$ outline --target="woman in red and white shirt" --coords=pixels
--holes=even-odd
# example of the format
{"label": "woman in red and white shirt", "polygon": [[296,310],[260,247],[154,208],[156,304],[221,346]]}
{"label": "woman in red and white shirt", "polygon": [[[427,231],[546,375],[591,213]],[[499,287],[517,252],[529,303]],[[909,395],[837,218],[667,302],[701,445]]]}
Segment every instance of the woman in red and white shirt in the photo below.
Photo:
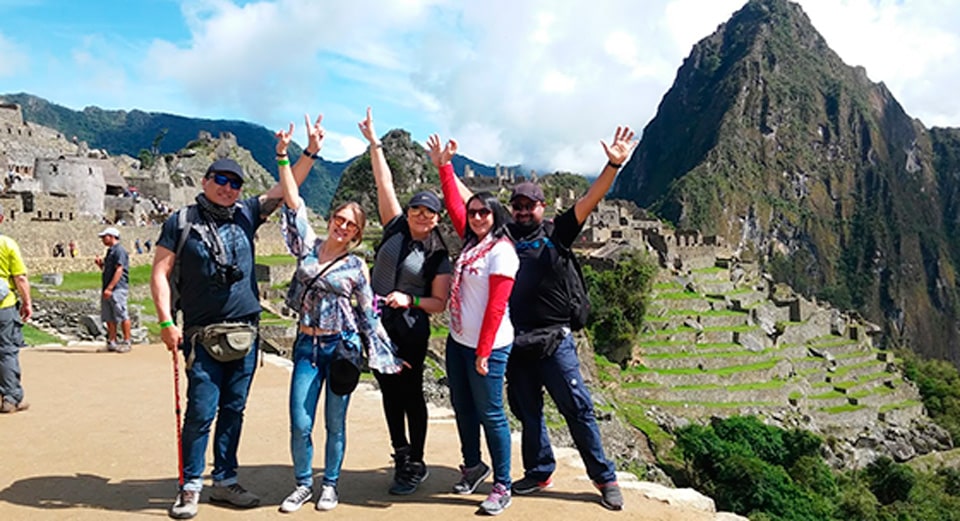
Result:
{"label": "woman in red and white shirt", "polygon": [[446,348],[446,370],[460,439],[463,462],[460,467],[462,476],[453,488],[456,493],[471,494],[492,470],[481,460],[479,427],[483,427],[493,466],[494,484],[488,498],[479,505],[488,514],[499,514],[510,505],[510,465],[511,451],[510,430],[503,404],[503,389],[506,366],[514,338],[513,326],[509,319],[508,302],[519,263],[514,246],[505,229],[511,217],[494,195],[484,192],[473,195],[465,205],[457,188],[455,176],[450,160],[458,148],[453,139],[442,146],[439,136],[433,134],[428,140],[428,153],[439,170],[446,208],[457,232],[465,242],[456,262],[449,301],[450,331]]}

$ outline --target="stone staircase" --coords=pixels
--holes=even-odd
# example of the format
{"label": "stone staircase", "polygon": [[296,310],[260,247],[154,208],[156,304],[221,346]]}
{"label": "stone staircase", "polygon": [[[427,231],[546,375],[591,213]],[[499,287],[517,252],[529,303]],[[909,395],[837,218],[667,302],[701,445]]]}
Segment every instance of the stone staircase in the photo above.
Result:
{"label": "stone staircase", "polygon": [[724,266],[712,266],[679,273],[662,270],[656,278],[643,331],[634,347],[632,359],[621,372],[622,388],[633,399],[652,410],[686,418],[725,417],[740,414],[758,414],[782,420],[787,419],[816,432],[853,433],[864,425],[885,423],[905,425],[925,413],[917,389],[897,371],[892,353],[875,348],[872,336],[877,327],[796,295],[783,286],[776,286],[751,267],[738,266],[736,271]]}

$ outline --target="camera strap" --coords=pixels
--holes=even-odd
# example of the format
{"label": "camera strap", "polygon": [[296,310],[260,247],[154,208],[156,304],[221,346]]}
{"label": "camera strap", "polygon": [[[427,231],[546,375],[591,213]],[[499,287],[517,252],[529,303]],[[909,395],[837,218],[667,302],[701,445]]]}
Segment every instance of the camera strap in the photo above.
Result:
{"label": "camera strap", "polygon": [[[229,266],[231,263],[226,254],[226,248],[219,233],[216,222],[201,208],[201,215],[205,225],[194,228],[198,231],[202,241],[207,248],[216,264],[221,267]],[[231,225],[235,223],[230,222]]]}

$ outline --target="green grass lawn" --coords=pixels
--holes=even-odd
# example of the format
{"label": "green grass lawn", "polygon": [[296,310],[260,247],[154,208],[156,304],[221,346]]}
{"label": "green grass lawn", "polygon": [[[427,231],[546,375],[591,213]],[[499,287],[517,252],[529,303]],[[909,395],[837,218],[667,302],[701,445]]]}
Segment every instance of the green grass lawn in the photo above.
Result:
{"label": "green grass lawn", "polygon": [[24,340],[26,345],[33,346],[45,344],[63,344],[60,338],[39,329],[29,324],[25,324],[22,329]]}

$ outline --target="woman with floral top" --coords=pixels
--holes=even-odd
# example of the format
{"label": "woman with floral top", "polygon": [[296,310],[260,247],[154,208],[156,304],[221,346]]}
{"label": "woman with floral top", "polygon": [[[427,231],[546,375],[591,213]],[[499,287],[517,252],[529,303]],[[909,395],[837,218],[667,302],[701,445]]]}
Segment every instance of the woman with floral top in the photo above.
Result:
{"label": "woman with floral top", "polygon": [[439,170],[446,207],[456,231],[463,239],[463,248],[455,264],[449,305],[450,327],[446,350],[446,369],[461,446],[461,479],[452,487],[456,493],[471,494],[492,470],[481,460],[479,428],[483,427],[493,467],[494,484],[487,498],[479,505],[483,511],[492,515],[500,514],[511,504],[511,449],[510,430],[503,404],[503,390],[505,371],[515,334],[509,318],[508,301],[520,262],[506,230],[509,215],[495,196],[487,192],[476,193],[464,204],[458,189],[450,160],[457,151],[457,143],[452,140],[442,147],[440,137],[432,134],[427,142],[429,155]]}
{"label": "woman with floral top", "polygon": [[[281,512],[294,512],[312,498],[313,473],[312,464],[313,449],[312,434],[319,398],[326,382],[324,420],[326,432],[325,463],[321,493],[316,506],[317,510],[331,510],[338,505],[337,486],[345,450],[345,420],[352,387],[356,382],[361,354],[360,332],[370,340],[367,353],[369,367],[390,374],[400,372],[402,361],[394,355],[394,350],[375,313],[368,269],[364,261],[349,251],[360,243],[365,225],[365,215],[358,203],[348,202],[331,211],[326,240],[318,238],[308,221],[305,205],[299,195],[298,185],[306,176],[305,172],[292,173],[287,153],[294,127],[291,123],[289,131],[279,131],[276,150],[281,184],[285,204],[281,224],[288,249],[298,260],[295,278],[301,289],[299,297],[299,332],[294,346],[293,359],[294,364],[290,389],[291,447],[297,488],[280,505]],[[324,134],[319,116],[313,125],[307,120],[309,143],[303,154],[315,157],[321,147]],[[356,312],[351,302],[353,298],[359,304]],[[339,388],[346,381],[346,388]]]}

